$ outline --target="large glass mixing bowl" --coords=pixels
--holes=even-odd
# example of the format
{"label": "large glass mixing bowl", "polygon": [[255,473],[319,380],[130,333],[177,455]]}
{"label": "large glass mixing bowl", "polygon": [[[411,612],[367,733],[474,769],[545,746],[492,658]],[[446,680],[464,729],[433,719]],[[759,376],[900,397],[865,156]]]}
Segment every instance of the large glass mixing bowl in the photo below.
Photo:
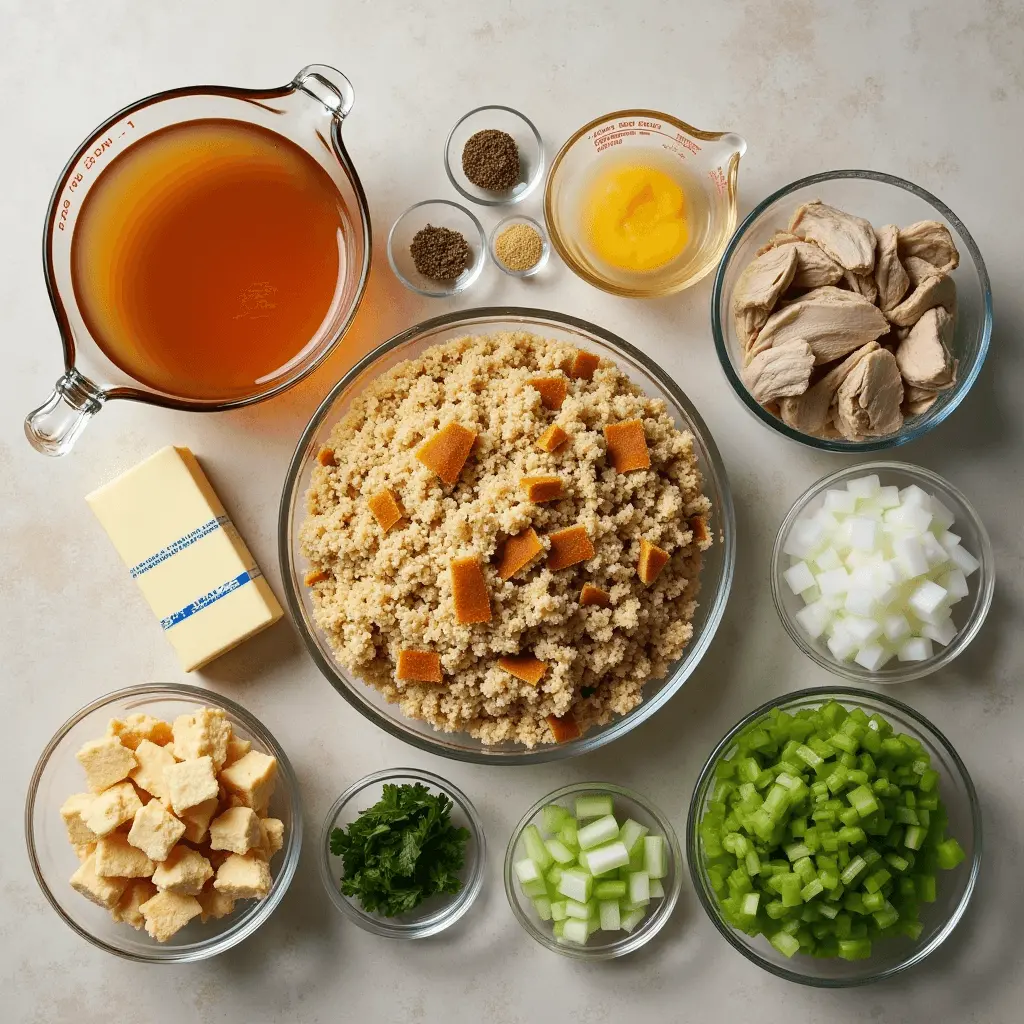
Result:
{"label": "large glass mixing bowl", "polygon": [[[661,708],[689,677],[705,653],[721,621],[733,576],[735,557],[735,524],[732,502],[721,457],[699,413],[670,376],[633,345],[588,322],[549,311],[514,307],[496,307],[459,311],[422,322],[379,346],[349,371],[323,400],[300,438],[286,476],[279,516],[279,552],[288,606],[309,651],[324,676],[353,707],[390,734],[421,749],[454,759],[486,764],[530,764],[565,758],[597,749],[630,731]],[[352,675],[335,660],[326,637],[315,625],[310,592],[303,579],[307,567],[299,548],[299,532],[306,515],[306,495],[317,454],[333,427],[372,380],[398,363],[421,355],[426,348],[464,335],[520,329],[582,346],[611,360],[650,396],[664,400],[677,425],[692,432],[705,492],[712,504],[710,527],[716,543],[704,556],[698,609],[693,622],[693,636],[684,653],[663,679],[648,682],[643,701],[635,710],[570,742],[528,748],[515,743],[487,746],[465,733],[442,733],[426,723],[407,718],[378,691]]]}

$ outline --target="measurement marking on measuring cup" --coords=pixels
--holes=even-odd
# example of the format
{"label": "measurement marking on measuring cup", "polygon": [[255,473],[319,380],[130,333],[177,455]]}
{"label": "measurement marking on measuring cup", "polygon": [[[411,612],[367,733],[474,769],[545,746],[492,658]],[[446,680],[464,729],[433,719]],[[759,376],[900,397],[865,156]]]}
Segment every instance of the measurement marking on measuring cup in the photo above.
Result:
{"label": "measurement marking on measuring cup", "polygon": [[62,201],[56,226],[61,231],[65,231],[72,205],[70,196],[79,188],[85,178],[85,174],[92,172],[100,161],[114,148],[118,141],[127,135],[129,130],[134,130],[135,126],[133,120],[127,120],[121,123],[126,127],[116,135],[111,133],[104,137],[93,140],[90,150],[82,156],[81,169],[76,171],[69,180],[65,195]]}
{"label": "measurement marking on measuring cup", "polygon": [[669,140],[672,146],[665,145],[664,147],[684,159],[687,154],[674,147],[681,146],[695,155],[701,152],[701,147],[684,133],[677,131],[670,133],[663,130],[664,126],[661,122],[641,120],[628,120],[605,126],[594,131],[589,137],[598,153],[616,145],[621,145],[624,138],[637,136],[646,137],[657,135]]}

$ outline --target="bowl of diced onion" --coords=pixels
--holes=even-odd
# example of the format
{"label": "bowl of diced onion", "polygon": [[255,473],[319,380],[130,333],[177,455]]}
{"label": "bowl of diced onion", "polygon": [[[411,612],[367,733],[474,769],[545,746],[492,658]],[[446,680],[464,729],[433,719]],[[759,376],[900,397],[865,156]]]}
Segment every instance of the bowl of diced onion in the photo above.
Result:
{"label": "bowl of diced onion", "polygon": [[851,467],[820,480],[798,498],[780,528],[773,550],[771,580],[773,597],[783,625],[797,646],[821,667],[854,681],[890,684],[921,678],[949,664],[977,635],[990,609],[994,587],[994,559],[988,535],[975,509],[955,486],[927,469],[899,462],[877,462]]}
{"label": "bowl of diced onion", "polygon": [[558,789],[533,805],[522,818],[509,840],[504,867],[505,892],[515,916],[530,935],[549,950],[580,960],[606,960],[638,950],[663,928],[678,901],[682,879],[682,855],[677,836],[664,814],[638,793],[609,783],[582,783]]}

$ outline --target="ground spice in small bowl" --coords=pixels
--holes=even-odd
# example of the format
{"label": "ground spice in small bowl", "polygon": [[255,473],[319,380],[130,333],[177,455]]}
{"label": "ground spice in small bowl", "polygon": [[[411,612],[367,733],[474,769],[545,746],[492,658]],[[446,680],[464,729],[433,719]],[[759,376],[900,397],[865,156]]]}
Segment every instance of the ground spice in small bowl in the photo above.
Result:
{"label": "ground spice in small bowl", "polygon": [[410,248],[410,254],[417,271],[430,279],[440,281],[452,281],[458,278],[472,261],[472,253],[468,242],[460,232],[444,227],[439,227],[429,224],[414,235]]}
{"label": "ground spice in small bowl", "polygon": [[494,243],[495,255],[502,266],[511,271],[520,273],[531,269],[539,262],[543,255],[543,241],[536,229],[525,223],[516,223],[508,227],[497,236]]}
{"label": "ground spice in small bowl", "polygon": [[493,129],[485,129],[475,133],[466,141],[462,154],[462,169],[469,181],[481,188],[493,191],[507,191],[520,182],[520,161],[518,147],[513,137],[504,131]]}

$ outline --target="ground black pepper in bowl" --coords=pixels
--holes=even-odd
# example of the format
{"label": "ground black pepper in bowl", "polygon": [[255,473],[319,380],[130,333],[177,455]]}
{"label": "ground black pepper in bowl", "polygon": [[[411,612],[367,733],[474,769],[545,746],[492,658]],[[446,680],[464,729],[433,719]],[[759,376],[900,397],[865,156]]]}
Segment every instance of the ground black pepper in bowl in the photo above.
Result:
{"label": "ground black pepper in bowl", "polygon": [[414,235],[409,251],[417,271],[430,279],[440,281],[451,281],[457,279],[472,261],[472,253],[468,242],[461,233],[448,228],[434,226],[429,224]]}
{"label": "ground black pepper in bowl", "polygon": [[493,191],[506,191],[518,184],[520,179],[520,161],[518,147],[513,137],[504,131],[493,129],[485,129],[475,133],[466,141],[462,154],[462,169],[469,181],[481,188]]}

